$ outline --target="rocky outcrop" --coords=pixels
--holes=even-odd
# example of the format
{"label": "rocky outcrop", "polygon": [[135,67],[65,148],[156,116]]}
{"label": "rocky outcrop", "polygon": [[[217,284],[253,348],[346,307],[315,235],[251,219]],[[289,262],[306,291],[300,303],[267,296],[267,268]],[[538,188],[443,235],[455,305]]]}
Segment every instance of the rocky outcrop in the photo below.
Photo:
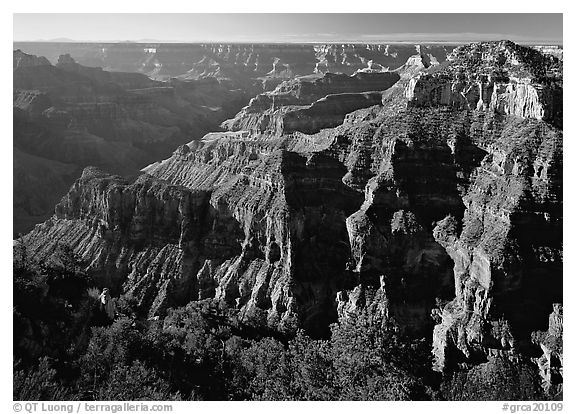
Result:
{"label": "rocky outcrop", "polygon": [[538,366],[544,389],[549,393],[553,395],[561,394],[563,390],[563,312],[562,305],[557,303],[553,305],[553,312],[549,315],[548,330],[535,332],[532,335],[533,342],[540,346],[543,353],[541,357],[535,360]]}
{"label": "rocky outcrop", "polygon": [[289,133],[299,131],[309,134],[315,133],[324,128],[335,127],[341,123],[347,113],[381,103],[382,95],[375,91],[383,91],[388,89],[401,78],[397,73],[386,72],[384,73],[358,73],[351,76],[339,74],[326,74],[320,77],[314,76],[300,77],[290,81],[285,81],[272,91],[258,95],[232,119],[228,120],[221,125],[232,132],[241,130],[275,134]]}
{"label": "rocky outcrop", "polygon": [[346,220],[351,249],[350,269],[358,278],[363,289],[377,289],[376,295],[386,295],[388,321],[395,321],[399,328],[414,332],[432,329],[429,311],[438,300],[448,300],[453,293],[452,282],[452,262],[444,250],[431,235],[432,223],[448,212],[460,216],[464,208],[459,193],[460,177],[466,177],[469,168],[454,158],[448,143],[455,130],[437,130],[428,120],[435,119],[434,123],[449,125],[454,114],[447,112],[431,112],[419,110],[382,115],[371,122],[374,127],[350,125],[347,133],[339,131],[342,136],[353,138],[351,143],[343,139],[341,145],[349,150],[345,162],[349,171],[342,179],[347,185],[364,192],[364,204]]}
{"label": "rocky outcrop", "polygon": [[21,49],[17,49],[13,51],[13,69],[15,70],[21,68],[35,66],[51,66],[49,60],[42,56],[39,57],[34,55],[24,53]]}
{"label": "rocky outcrop", "polygon": [[[358,197],[340,182],[343,170],[340,164],[328,158],[316,155],[308,158],[281,149],[286,143],[278,140],[252,139],[243,138],[240,134],[229,133],[205,137],[203,144],[192,143],[181,149],[170,159],[146,169],[150,174],[194,188],[215,188],[210,204],[228,212],[245,232],[241,239],[242,253],[239,257],[229,259],[221,266],[214,260],[205,264],[199,276],[206,286],[211,286],[216,297],[241,307],[247,321],[263,321],[269,325],[287,329],[299,325],[318,330],[334,316],[331,301],[331,290],[325,286],[326,282],[343,270],[344,253],[346,249],[346,234],[344,220]],[[306,264],[314,257],[319,266],[311,270]],[[341,239],[342,245],[331,245],[334,239]],[[332,200],[330,205],[324,205],[325,200]]]}
{"label": "rocky outcrop", "polygon": [[561,89],[546,89],[539,85],[533,85],[529,82],[517,79],[512,79],[506,82],[497,82],[489,75],[473,83],[468,81],[460,82],[454,82],[434,76],[430,77],[424,76],[418,79],[411,79],[406,95],[413,105],[430,106],[443,105],[472,110],[488,110],[504,114],[514,115],[522,117],[547,120],[556,119],[561,120],[561,99]]}
{"label": "rocky outcrop", "polygon": [[496,43],[481,43],[456,48],[448,58],[448,64],[438,68],[429,73],[414,78],[410,81],[406,94],[411,105],[420,106],[432,106],[443,105],[461,109],[490,111],[527,118],[541,119],[561,125],[562,119],[562,92],[561,79],[557,76],[562,64],[553,56],[545,56],[529,48],[518,46],[510,42],[503,41]]}
{"label": "rocky outcrop", "polygon": [[167,307],[181,303],[189,297],[194,284],[185,270],[194,264],[194,255],[198,253],[197,240],[208,198],[206,193],[189,191],[181,187],[172,186],[143,175],[132,181],[109,175],[93,168],[88,168],[58,205],[52,219],[37,227],[35,231],[49,235],[50,241],[40,248],[31,238],[30,249],[37,249],[38,256],[50,259],[50,253],[63,244],[76,244],[81,260],[86,260],[88,270],[101,285],[113,288],[116,294],[122,285],[125,292],[137,299],[139,305],[151,315],[163,312]]}
{"label": "rocky outcrop", "polygon": [[[557,190],[561,185],[560,160],[561,134],[544,125],[536,125],[529,121],[508,123],[499,138],[489,144],[479,143],[487,153],[480,166],[473,175],[470,186],[463,199],[466,206],[460,235],[454,218],[447,218],[439,222],[434,231],[435,239],[445,247],[455,264],[454,271],[456,299],[441,309],[442,322],[434,329],[434,349],[437,369],[444,370],[448,361],[459,361],[454,353],[469,359],[481,359],[491,353],[513,355],[529,345],[530,329],[546,321],[549,306],[560,298],[562,286],[561,277],[561,198]],[[538,133],[526,133],[534,127],[538,128]]]}
{"label": "rocky outcrop", "polygon": [[[484,370],[494,377],[498,366],[505,365],[530,377],[540,371],[542,380],[532,383],[536,392],[542,385],[550,397],[558,393],[558,387],[547,385],[561,382],[560,336],[556,327],[545,333],[548,326],[560,326],[557,306],[552,321],[547,320],[554,303],[561,301],[562,291],[561,171],[562,132],[541,121],[469,111],[410,108],[395,115],[377,116],[369,122],[379,126],[370,128],[358,121],[338,127],[331,150],[347,164],[348,172],[342,180],[353,188],[364,189],[365,199],[361,208],[346,219],[351,251],[349,267],[357,276],[356,283],[336,295],[339,318],[346,318],[362,311],[408,332],[430,332],[435,368],[447,376],[468,377],[470,392],[478,392]],[[499,390],[493,389],[494,394],[476,394],[476,398],[495,398]],[[535,363],[529,362],[532,355],[538,355]],[[530,398],[542,398],[532,393]]]}
{"label": "rocky outcrop", "polygon": [[432,55],[418,54],[409,57],[404,65],[394,70],[394,72],[398,73],[401,77],[403,81],[410,80],[415,76],[419,74],[429,68],[436,66],[440,64]]}
{"label": "rocky outcrop", "polygon": [[[419,187],[402,185],[400,165],[393,161],[398,143],[379,151],[373,143],[374,129],[364,128],[354,141],[357,156],[350,157],[349,172],[343,181],[357,188],[366,187],[365,201],[361,209],[347,219],[356,272],[366,281],[353,289],[338,294],[339,316],[343,317],[362,309],[406,326],[411,325],[395,315],[394,299],[410,297],[424,288],[412,285],[411,295],[389,293],[398,283],[388,275],[405,273],[406,269],[385,270],[386,245],[392,237],[384,225],[391,212],[400,208],[413,211],[425,234],[432,230],[434,241],[440,244],[441,258],[447,253],[454,265],[454,300],[447,300],[451,293],[430,289],[437,298],[437,306],[432,308],[432,318],[437,321],[432,338],[435,368],[445,373],[462,372],[488,359],[487,370],[501,362],[516,365],[521,358],[540,353],[537,363],[543,379],[541,385],[553,396],[559,389],[550,386],[550,372],[554,372],[555,384],[559,384],[560,356],[550,357],[553,351],[536,349],[533,344],[540,344],[539,338],[548,337],[550,343],[559,343],[559,334],[532,334],[536,326],[546,329],[549,310],[562,297],[561,208],[561,131],[542,122],[480,111],[466,111],[424,112],[421,105],[410,105],[418,111],[399,112],[410,127],[402,133],[377,117],[370,123],[381,122],[381,129],[395,130],[395,135],[421,138],[428,158],[434,153],[429,145],[435,141],[451,153],[446,160],[455,163],[445,173],[435,172],[417,173],[414,160],[427,159],[422,154],[407,163],[413,168],[409,179],[414,182],[416,177],[442,177],[445,182]],[[419,188],[441,188],[442,197],[431,197],[418,208]],[[435,127],[418,119],[410,118],[410,113],[434,120],[434,124],[443,126],[444,132],[435,132],[426,139],[425,131],[432,132]],[[338,132],[343,146],[354,131]],[[419,148],[415,141],[407,145],[411,152]],[[365,170],[379,171],[373,179]],[[549,326],[558,326],[558,315]],[[408,308],[415,310],[419,307],[412,302]],[[435,204],[434,199],[442,201],[443,205]],[[448,203],[452,193],[454,203]],[[392,257],[403,257],[396,252]],[[441,114],[450,114],[451,120]],[[440,221],[442,214],[449,215]],[[384,158],[375,157],[379,152]]]}
{"label": "rocky outcrop", "polygon": [[293,105],[308,105],[328,95],[340,93],[359,93],[373,91],[382,91],[391,87],[400,77],[395,73],[388,72],[384,73],[358,73],[351,76],[328,73],[324,75],[315,75],[299,77],[292,80],[283,82],[272,91],[260,94],[253,98],[245,109],[245,113],[256,113],[271,108]]}
{"label": "rocky outcrop", "polygon": [[[282,150],[275,150],[262,159],[248,156],[238,164],[233,151],[223,152],[226,148],[246,151],[246,145],[217,143],[208,149],[183,147],[167,163],[193,162],[209,151],[220,158],[218,168],[224,170],[231,167],[236,171],[218,186],[213,182],[211,190],[197,190],[205,181],[191,173],[186,188],[171,186],[143,175],[133,183],[88,169],[58,206],[53,220],[35,228],[26,238],[37,257],[48,257],[59,242],[69,244],[90,265],[86,268],[102,283],[111,285],[139,298],[144,309],[150,308],[150,315],[161,314],[164,304],[204,297],[210,295],[240,309],[247,323],[264,323],[280,329],[293,329],[297,326],[324,326],[332,318],[331,291],[325,287],[326,280],[334,276],[331,269],[342,269],[346,251],[344,217],[351,212],[357,196],[340,182],[342,167],[332,160],[318,155],[308,158]],[[156,166],[147,170],[160,177],[172,169]],[[306,264],[314,256],[322,271],[309,269]],[[51,238],[52,244],[37,244],[43,238]],[[330,244],[336,238],[342,239],[342,246]],[[170,289],[176,289],[180,296],[170,297]],[[332,200],[330,207],[323,204],[325,199]],[[342,224],[334,226],[335,218]]]}
{"label": "rocky outcrop", "polygon": [[350,74],[358,70],[362,70],[366,69],[371,70],[382,68],[388,70],[395,70],[407,62],[407,60],[415,54],[421,54],[426,56],[430,59],[442,62],[446,60],[446,55],[452,50],[453,46],[433,45],[369,44],[365,45],[353,44],[333,44],[329,45],[318,45],[314,46],[318,63],[316,63],[316,72],[322,73],[331,72],[340,72]]}

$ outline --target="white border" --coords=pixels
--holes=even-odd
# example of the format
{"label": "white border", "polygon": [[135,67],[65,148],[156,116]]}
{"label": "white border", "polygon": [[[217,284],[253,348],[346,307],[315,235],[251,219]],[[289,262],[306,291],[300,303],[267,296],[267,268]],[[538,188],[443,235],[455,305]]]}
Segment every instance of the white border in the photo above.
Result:
{"label": "white border", "polygon": [[[51,13],[138,12],[157,13],[180,12],[194,13],[203,12],[299,12],[391,13],[395,12],[442,13],[564,13],[564,56],[566,79],[564,93],[565,133],[564,150],[565,156],[564,189],[567,214],[564,219],[565,257],[564,311],[565,315],[565,349],[569,350],[564,356],[564,412],[575,412],[573,378],[573,339],[574,311],[571,300],[575,285],[572,280],[576,275],[573,257],[576,257],[575,243],[571,236],[576,234],[576,220],[570,212],[576,206],[574,202],[575,192],[572,184],[576,178],[576,155],[574,151],[572,113],[574,95],[573,46],[575,21],[572,17],[573,7],[568,1],[549,1],[543,2],[487,0],[471,3],[455,0],[446,1],[412,0],[408,2],[377,0],[347,1],[291,0],[287,2],[278,2],[267,0],[220,0],[208,2],[174,0],[169,2],[155,2],[151,5],[138,2],[121,2],[117,0],[102,0],[86,3],[77,0],[53,1],[26,0],[3,6],[0,29],[3,35],[5,59],[2,66],[3,75],[1,84],[4,133],[0,141],[2,158],[0,164],[1,171],[0,176],[6,199],[1,205],[2,216],[8,221],[3,232],[0,254],[3,272],[2,288],[4,292],[9,292],[10,301],[4,301],[1,311],[4,331],[12,335],[11,299],[12,295],[11,271],[12,255],[12,131],[12,78],[10,62],[6,60],[12,48],[13,30],[12,13]],[[431,412],[502,413],[501,404],[496,402],[398,402],[352,403],[348,402],[294,403],[228,403],[209,402],[203,403],[177,403],[173,412],[199,412],[217,410],[230,410],[254,413],[292,413],[294,409],[309,411],[327,410],[341,412],[349,412],[359,408],[368,412],[391,412],[414,413]],[[2,405],[8,413],[12,411],[12,341],[7,339],[2,343],[1,374]]]}

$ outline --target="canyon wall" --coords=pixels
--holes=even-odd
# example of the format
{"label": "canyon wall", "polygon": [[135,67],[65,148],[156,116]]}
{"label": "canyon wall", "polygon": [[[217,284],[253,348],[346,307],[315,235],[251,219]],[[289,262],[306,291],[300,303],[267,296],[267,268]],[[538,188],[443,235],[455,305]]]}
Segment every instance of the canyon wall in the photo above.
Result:
{"label": "canyon wall", "polygon": [[[462,109],[471,109],[519,116],[525,118],[532,118],[555,122],[561,126],[562,120],[562,80],[561,76],[562,62],[551,56],[543,55],[529,48],[519,48],[506,42],[495,43],[491,48],[465,47],[458,47],[450,57],[452,64],[436,71],[412,78],[406,93],[411,104],[418,106],[431,106],[444,105]],[[465,70],[474,66],[474,71]]]}
{"label": "canyon wall", "polygon": [[298,131],[308,134],[312,134],[318,132],[322,129],[334,127],[342,123],[346,115],[356,110],[381,104],[383,91],[387,90],[399,80],[400,76],[396,72],[366,73],[359,72],[351,76],[343,74],[330,74],[299,77],[293,80],[285,81],[280,84],[272,91],[262,93],[251,99],[248,105],[241,110],[235,117],[224,122],[222,126],[231,131],[253,131],[257,133],[263,133],[280,135]]}
{"label": "canyon wall", "polygon": [[218,128],[218,124],[235,113],[248,100],[243,91],[229,89],[213,78],[194,81],[157,82],[140,73],[111,72],[78,64],[68,55],[61,55],[56,65],[51,65],[47,59],[25,54],[18,49],[14,53],[13,93],[15,164],[19,167],[15,172],[14,189],[16,202],[15,209],[14,234],[31,230],[31,225],[44,221],[52,210],[53,206],[86,166],[94,165],[114,173],[131,174],[155,160],[169,155],[178,145]]}
{"label": "canyon wall", "polygon": [[[509,42],[491,42],[460,46],[439,64],[421,50],[394,73],[370,73],[363,84],[359,75],[340,77],[321,75],[283,83],[253,99],[234,119],[224,124],[230,131],[210,133],[179,147],[169,158],[149,164],[138,177],[122,178],[88,168],[57,206],[55,215],[22,239],[34,257],[49,262],[60,244],[69,245],[100,284],[114,288],[114,295],[132,295],[149,317],[163,316],[168,307],[211,297],[238,310],[244,323],[289,333],[303,327],[311,336],[325,337],[330,323],[365,313],[398,332],[428,343],[433,367],[448,385],[456,380],[464,393],[504,366],[535,376],[551,399],[562,391],[562,100],[562,66],[559,60]],[[17,101],[24,107],[36,97],[23,94]],[[384,80],[374,92],[374,79]]]}
{"label": "canyon wall", "polygon": [[130,44],[92,43],[53,43],[15,42],[13,46],[31,54],[45,56],[55,64],[61,54],[68,54],[82,65],[102,68],[111,71],[140,72],[158,79],[173,77],[195,78],[210,76],[222,78],[239,78],[243,76],[253,78],[264,77],[270,79],[278,78],[283,80],[313,73],[342,73],[350,75],[360,69],[369,69],[381,71],[396,69],[405,63],[408,58],[416,54],[424,55],[441,63],[455,46],[438,44],[421,45],[405,44],[228,44],[190,44],[134,43]]}

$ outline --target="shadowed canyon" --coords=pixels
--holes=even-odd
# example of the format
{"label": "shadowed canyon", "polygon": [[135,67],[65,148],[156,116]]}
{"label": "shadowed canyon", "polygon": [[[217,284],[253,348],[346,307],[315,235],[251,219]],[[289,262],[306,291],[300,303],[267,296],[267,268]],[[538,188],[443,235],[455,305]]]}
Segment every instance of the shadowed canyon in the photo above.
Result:
{"label": "shadowed canyon", "polygon": [[[109,329],[140,329],[153,344],[152,331],[173,336],[179,328],[189,343],[209,336],[217,354],[184,359],[198,369],[214,359],[213,376],[236,378],[222,385],[217,379],[171,385],[170,391],[189,399],[418,399],[552,400],[562,398],[563,142],[563,65],[561,48],[527,47],[506,40],[459,45],[359,44],[180,44],[14,43],[14,256],[24,299],[36,274],[51,275],[46,269],[65,269],[70,281],[62,276],[57,292],[67,292],[79,273],[85,280],[71,297],[81,297],[87,288],[107,289],[118,302],[118,318]],[[255,383],[258,372],[247,361],[263,350],[238,343],[249,338],[267,346],[264,354],[283,360],[313,360],[314,366],[290,368],[285,390]],[[22,361],[41,357],[49,325],[18,309],[15,340]],[[368,335],[380,362],[368,369],[388,369],[378,380],[351,380],[354,367],[338,355],[344,349],[361,353],[352,344]],[[83,340],[61,352],[69,357],[78,349],[95,346],[86,320],[75,326]],[[238,357],[251,385],[233,393],[229,388],[240,376],[228,363]],[[66,297],[60,310],[77,322],[82,304]],[[53,368],[64,378],[84,378],[83,370],[63,363]],[[187,313],[204,314],[202,335],[188,326]],[[174,372],[151,357],[146,360],[161,380]],[[38,282],[35,292],[45,300],[55,285]],[[334,378],[332,395],[314,375]],[[386,333],[384,342],[373,342],[372,329]],[[401,357],[377,353],[395,349]],[[389,385],[401,376],[403,386]],[[96,399],[108,394],[81,394]]]}

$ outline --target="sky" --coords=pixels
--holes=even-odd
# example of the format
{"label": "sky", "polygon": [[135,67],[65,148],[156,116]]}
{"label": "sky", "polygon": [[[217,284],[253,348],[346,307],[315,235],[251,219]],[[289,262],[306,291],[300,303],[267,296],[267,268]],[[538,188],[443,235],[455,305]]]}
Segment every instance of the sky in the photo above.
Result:
{"label": "sky", "polygon": [[13,41],[31,41],[61,39],[68,39],[76,41],[149,41],[184,42],[382,42],[468,41],[509,39],[518,42],[562,43],[562,14],[481,14],[475,13],[459,14],[445,13],[423,14],[402,13],[392,14],[354,14],[350,13],[334,14],[292,14],[284,13],[266,14],[262,13],[240,14],[116,14],[91,13],[73,14],[54,13],[43,14],[13,14]]}

